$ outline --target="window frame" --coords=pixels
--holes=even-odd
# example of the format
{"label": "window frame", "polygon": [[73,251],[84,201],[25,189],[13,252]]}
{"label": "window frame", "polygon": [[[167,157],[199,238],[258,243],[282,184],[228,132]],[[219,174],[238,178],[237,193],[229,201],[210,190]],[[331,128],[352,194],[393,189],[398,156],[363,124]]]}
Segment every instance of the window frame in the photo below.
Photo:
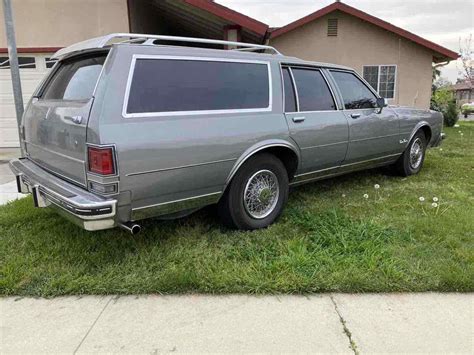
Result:
{"label": "window frame", "polygon": [[[297,113],[299,108],[298,96],[297,89],[295,83],[294,78],[291,71],[291,67],[286,65],[280,64],[280,70],[282,86],[282,94],[283,112],[286,114]],[[290,111],[286,111],[286,95],[284,74],[283,73],[284,69],[288,69],[289,76],[291,81],[291,84],[293,89],[295,104],[296,111],[294,112]]]}
{"label": "window frame", "polygon": [[358,73],[354,70],[345,69],[333,68],[329,68],[328,71],[330,72],[332,81],[334,81],[334,85],[336,86],[338,93],[338,94],[342,101],[342,111],[358,111],[363,110],[378,109],[376,108],[368,108],[350,109],[346,109],[345,107],[344,98],[335,79],[332,76],[332,72],[342,72],[352,74],[356,76],[369,90],[371,92],[377,97],[375,98],[382,98],[363,77]]}
{"label": "window frame", "polygon": [[[296,98],[296,112],[286,112],[286,108],[284,107],[283,108],[284,113],[287,114],[304,113],[331,112],[339,111],[340,109],[339,102],[327,77],[322,67],[302,65],[300,64],[280,63],[280,68],[282,84],[283,98],[283,107],[285,104],[285,94],[283,79],[283,68],[288,68],[295,94]],[[298,90],[292,69],[294,68],[319,71],[325,82],[329,90],[333,100],[336,109],[330,110],[322,110],[304,111],[300,111],[299,95]]]}
{"label": "window frame", "polygon": [[[32,58],[35,60],[31,63],[25,64],[19,64],[19,70],[24,71],[37,71],[40,69],[39,62],[40,57],[34,53],[30,54],[26,53],[28,54],[20,54],[16,57],[18,57],[18,62],[20,62],[20,58]],[[8,65],[0,67],[0,70],[5,70],[9,71],[11,66],[10,65],[10,60],[7,52],[6,55],[1,57],[3,57],[7,58],[7,61]],[[25,67],[29,65],[34,65],[34,67],[32,68]],[[2,65],[5,62],[1,62]]]}
{"label": "window frame", "polygon": [[[240,59],[207,57],[181,56],[159,55],[150,55],[136,54],[132,56],[128,75],[126,85],[122,109],[122,118],[145,118],[152,117],[175,116],[200,115],[211,114],[245,113],[264,112],[271,112],[273,109],[273,91],[271,65],[269,61]],[[162,59],[171,60],[176,60],[214,62],[220,62],[267,65],[269,95],[268,106],[263,108],[233,109],[201,110],[174,111],[156,112],[127,113],[129,99],[131,86],[135,70],[136,61],[140,59],[154,59],[158,60]]]}
{"label": "window frame", "polygon": [[384,67],[395,67],[394,87],[393,92],[393,97],[389,98],[387,97],[388,100],[394,100],[396,96],[398,69],[398,68],[397,64],[384,64],[378,65],[374,64],[372,65],[363,65],[362,74],[362,78],[364,75],[364,69],[367,67],[378,67],[377,82],[377,87],[376,91],[379,96],[381,97],[379,93],[380,86],[381,68]]}

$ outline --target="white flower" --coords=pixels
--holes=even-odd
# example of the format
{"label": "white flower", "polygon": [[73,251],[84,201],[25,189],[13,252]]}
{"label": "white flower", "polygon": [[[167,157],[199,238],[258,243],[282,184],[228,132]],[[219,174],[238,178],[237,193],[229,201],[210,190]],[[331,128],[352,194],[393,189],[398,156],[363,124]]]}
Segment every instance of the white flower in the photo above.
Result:
{"label": "white flower", "polygon": [[462,133],[459,135],[463,136],[465,134]]}
{"label": "white flower", "polygon": [[374,187],[375,189],[379,189],[380,187],[380,185],[379,184],[375,184]]}
{"label": "white flower", "polygon": [[344,194],[342,194],[342,198],[345,198],[347,196]]}
{"label": "white flower", "polygon": [[462,131],[458,131],[458,133],[462,134]]}
{"label": "white flower", "polygon": [[436,197],[433,197],[433,202],[437,202],[440,200]]}
{"label": "white flower", "polygon": [[441,148],[438,150],[443,151],[443,149]]}
{"label": "white flower", "polygon": [[435,201],[434,203],[433,201],[432,206],[434,208],[438,207],[438,205]]}
{"label": "white flower", "polygon": [[455,124],[454,127],[457,128],[461,126],[459,124]]}
{"label": "white flower", "polygon": [[426,201],[425,200],[425,199],[422,195],[420,198],[419,196],[419,201],[422,202]]}
{"label": "white flower", "polygon": [[367,198],[368,200],[369,196],[368,194],[364,194],[363,196],[366,200]]}

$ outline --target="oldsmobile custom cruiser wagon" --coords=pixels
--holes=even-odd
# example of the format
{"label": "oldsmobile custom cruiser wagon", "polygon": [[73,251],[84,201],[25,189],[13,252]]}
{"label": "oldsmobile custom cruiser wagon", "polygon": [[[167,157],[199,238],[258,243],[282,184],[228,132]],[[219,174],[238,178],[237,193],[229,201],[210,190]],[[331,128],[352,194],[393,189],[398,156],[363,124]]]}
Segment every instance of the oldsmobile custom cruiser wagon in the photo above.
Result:
{"label": "oldsmobile custom cruiser wagon", "polygon": [[[139,221],[148,217],[172,218],[181,217],[209,204],[218,204],[218,211],[224,223],[232,227],[243,229],[263,228],[274,222],[283,210],[291,186],[367,168],[390,165],[403,176],[419,173],[422,167],[427,147],[439,145],[442,139],[442,116],[439,112],[401,107],[390,107],[353,69],[336,65],[311,62],[285,56],[268,46],[203,39],[132,34],[113,34],[72,45],[57,52],[58,62],[30,100],[22,120],[21,133],[24,157],[10,161],[10,167],[17,177],[18,191],[32,193],[36,207],[54,206],[66,217],[88,230],[99,230],[119,226],[135,234],[140,230]],[[205,46],[234,48],[229,50],[201,48]]]}

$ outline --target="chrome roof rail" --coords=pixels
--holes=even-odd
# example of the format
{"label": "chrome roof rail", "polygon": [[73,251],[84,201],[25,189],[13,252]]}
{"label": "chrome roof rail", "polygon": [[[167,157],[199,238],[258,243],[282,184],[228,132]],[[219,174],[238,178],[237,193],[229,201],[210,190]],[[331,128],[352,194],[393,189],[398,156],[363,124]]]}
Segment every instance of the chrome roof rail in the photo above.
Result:
{"label": "chrome roof rail", "polygon": [[278,56],[282,54],[272,46],[230,41],[208,39],[200,38],[159,35],[155,35],[128,33],[114,33],[105,36],[99,37],[76,43],[70,46],[58,50],[51,58],[61,58],[71,54],[88,50],[109,47],[114,44],[133,43],[143,41],[142,45],[154,45],[156,41],[164,41],[181,42],[205,44],[214,44],[227,46],[240,47],[234,50],[244,50],[248,51],[265,50],[271,51]]}

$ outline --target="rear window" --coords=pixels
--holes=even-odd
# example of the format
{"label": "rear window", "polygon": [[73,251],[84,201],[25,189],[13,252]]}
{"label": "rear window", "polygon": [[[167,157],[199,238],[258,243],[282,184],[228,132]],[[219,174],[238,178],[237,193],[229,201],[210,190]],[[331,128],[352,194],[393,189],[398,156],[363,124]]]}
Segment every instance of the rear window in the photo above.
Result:
{"label": "rear window", "polygon": [[150,59],[136,59],[126,111],[127,114],[156,113],[164,113],[190,111],[263,109],[270,107],[270,91],[268,65],[257,63],[226,62],[202,60]]}
{"label": "rear window", "polygon": [[77,59],[72,59],[66,60],[60,63],[58,69],[54,72],[52,77],[43,92],[42,98],[46,100],[86,100],[91,98],[107,54],[103,55],[90,57],[84,57]]}

